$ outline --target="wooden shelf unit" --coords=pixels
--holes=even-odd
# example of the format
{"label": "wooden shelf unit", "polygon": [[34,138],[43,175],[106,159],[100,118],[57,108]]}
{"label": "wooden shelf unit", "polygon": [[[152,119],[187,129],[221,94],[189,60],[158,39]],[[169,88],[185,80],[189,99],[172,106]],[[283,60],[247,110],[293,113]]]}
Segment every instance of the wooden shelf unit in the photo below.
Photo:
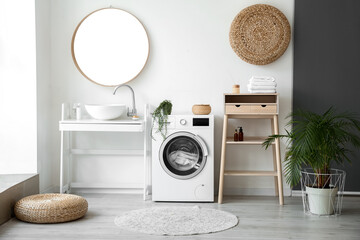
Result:
{"label": "wooden shelf unit", "polygon": [[267,176],[274,177],[275,185],[275,193],[279,198],[279,204],[283,206],[282,166],[281,168],[280,149],[280,142],[277,138],[272,145],[274,171],[247,171],[225,170],[226,154],[226,145],[261,145],[266,138],[267,137],[248,136],[244,136],[244,141],[233,141],[233,137],[228,137],[227,134],[228,119],[231,118],[235,119],[252,118],[270,119],[272,134],[279,134],[278,119],[278,113],[279,107],[278,98],[278,94],[274,93],[275,94],[224,94],[224,121],[223,126],[222,147],[221,158],[218,201],[220,205],[223,201],[223,192],[224,176]]}

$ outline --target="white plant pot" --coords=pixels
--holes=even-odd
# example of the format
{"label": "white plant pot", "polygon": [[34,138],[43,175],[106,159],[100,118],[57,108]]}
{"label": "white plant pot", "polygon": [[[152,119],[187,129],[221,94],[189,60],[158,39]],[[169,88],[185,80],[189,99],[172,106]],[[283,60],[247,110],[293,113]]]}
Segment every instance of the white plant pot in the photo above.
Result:
{"label": "white plant pot", "polygon": [[338,190],[338,187],[326,189],[318,188],[314,188],[306,186],[306,192],[308,196],[309,209],[311,213],[318,215],[330,215],[334,214],[335,204],[335,198],[337,194]]}

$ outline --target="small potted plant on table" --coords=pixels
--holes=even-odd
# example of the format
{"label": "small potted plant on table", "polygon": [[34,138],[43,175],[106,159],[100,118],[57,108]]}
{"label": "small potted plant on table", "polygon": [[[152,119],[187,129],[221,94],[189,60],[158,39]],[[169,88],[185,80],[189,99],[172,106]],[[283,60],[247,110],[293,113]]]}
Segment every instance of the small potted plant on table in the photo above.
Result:
{"label": "small potted plant on table", "polygon": [[152,126],[151,132],[151,136],[154,140],[153,134],[153,130],[156,125],[156,132],[160,132],[164,140],[166,138],[167,130],[167,123],[168,115],[170,115],[172,111],[172,105],[171,101],[167,100],[163,100],[159,105],[154,111],[152,114],[153,121]]}
{"label": "small potted plant on table", "polygon": [[[332,107],[323,114],[318,114],[308,111],[299,110],[290,114],[288,117],[292,119],[286,124],[292,126],[292,130],[283,135],[271,135],[264,141],[263,146],[267,148],[278,138],[287,138],[287,146],[284,165],[286,181],[292,187],[296,185],[301,181],[303,196],[304,210],[317,215],[328,215],[341,212],[341,198],[336,201],[335,196],[340,193],[342,197],[345,180],[345,172],[341,170],[331,168],[332,163],[342,164],[346,161],[350,162],[348,155],[350,153],[349,146],[360,147],[360,122],[354,114],[350,113],[336,113]],[[305,166],[310,167],[311,170],[307,169],[301,169]]]}

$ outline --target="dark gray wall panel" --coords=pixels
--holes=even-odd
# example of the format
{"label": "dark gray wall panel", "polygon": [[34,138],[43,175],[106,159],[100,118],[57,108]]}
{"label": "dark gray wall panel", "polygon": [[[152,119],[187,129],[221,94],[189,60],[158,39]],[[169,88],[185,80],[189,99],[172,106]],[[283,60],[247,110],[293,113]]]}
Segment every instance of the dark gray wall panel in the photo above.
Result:
{"label": "dark gray wall panel", "polygon": [[[294,45],[294,74],[293,97],[293,105],[294,109],[300,108],[307,109],[320,113],[326,111],[330,106],[334,106],[340,111],[350,111],[360,113],[360,0],[295,0]],[[360,153],[358,149],[352,157],[352,165],[338,166],[347,171],[346,186],[346,191],[360,191]]]}

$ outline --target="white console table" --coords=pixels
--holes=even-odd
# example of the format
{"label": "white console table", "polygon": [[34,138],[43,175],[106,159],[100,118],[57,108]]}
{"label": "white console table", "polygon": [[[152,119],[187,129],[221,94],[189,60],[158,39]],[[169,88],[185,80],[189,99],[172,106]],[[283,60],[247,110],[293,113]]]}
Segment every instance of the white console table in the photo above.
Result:
{"label": "white console table", "polygon": [[[149,110],[149,106],[145,105],[144,117],[136,121],[128,118],[104,121],[104,120],[87,119],[75,120],[70,118],[69,109],[68,104],[62,104],[62,117],[60,122],[59,120],[59,129],[61,133],[60,171],[60,193],[70,193],[72,187],[81,188],[138,188],[138,186],[129,186],[116,184],[112,186],[105,184],[98,184],[72,183],[72,170],[71,172],[72,158],[72,154],[121,155],[143,155],[144,161],[144,180],[143,187],[144,201],[148,198],[151,186],[150,151],[150,136],[151,120]],[[142,132],[144,141],[144,150],[126,150],[122,149],[116,150],[86,149],[72,149],[71,136],[72,132],[132,132],[137,133]],[[64,134],[68,133],[68,151],[65,150],[65,141]],[[66,155],[68,161],[67,166],[67,170],[64,166]],[[65,181],[65,169],[67,172],[67,177]]]}

